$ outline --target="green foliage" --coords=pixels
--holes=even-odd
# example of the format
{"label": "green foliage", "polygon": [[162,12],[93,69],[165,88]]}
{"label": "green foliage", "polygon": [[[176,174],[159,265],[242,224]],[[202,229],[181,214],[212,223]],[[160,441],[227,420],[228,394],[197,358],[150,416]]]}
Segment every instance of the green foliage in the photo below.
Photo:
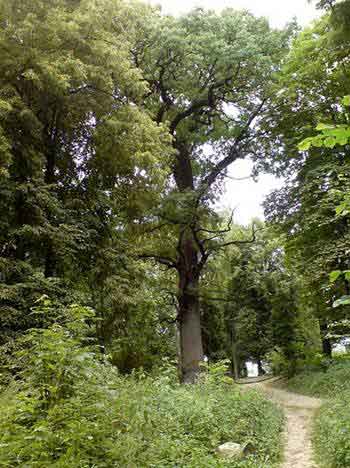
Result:
{"label": "green foliage", "polygon": [[332,398],[340,396],[343,393],[350,390],[350,355],[345,355],[339,357],[335,356],[333,362],[325,361],[323,356],[319,355],[320,356],[315,356],[314,361],[309,364],[310,369],[299,374],[288,381],[288,389],[312,396],[324,398]]}
{"label": "green foliage", "polygon": [[334,301],[333,306],[334,307],[338,307],[342,305],[349,305],[350,303],[350,297],[349,295],[345,295]]}
{"label": "green foliage", "polygon": [[313,440],[316,451],[316,458],[320,467],[329,468],[343,468],[349,466],[350,460],[350,447],[349,443],[350,421],[350,408],[349,404],[350,392],[350,354],[340,354],[335,356],[332,363],[328,362],[324,362],[324,358],[319,355],[319,362],[314,362],[314,370],[310,370],[295,377],[288,382],[288,386],[290,390],[295,391],[312,396],[323,398],[325,401],[316,417],[314,428]]}
{"label": "green foliage", "polygon": [[335,282],[342,274],[342,271],[340,270],[335,270],[331,272],[329,276],[329,279],[331,283]]}
{"label": "green foliage", "polygon": [[[300,280],[293,270],[287,268],[283,246],[284,239],[260,222],[255,221],[257,231],[255,242],[229,248],[225,257],[216,257],[214,262],[210,263],[203,290],[203,323],[206,355],[213,360],[224,357],[237,362],[238,372],[244,372],[244,364],[248,359],[259,363],[278,356],[285,365],[273,365],[276,372],[291,374],[303,365],[304,360],[319,347],[317,323],[312,318],[310,311],[302,305],[300,298]],[[234,225],[227,237],[227,241],[251,236],[251,229]]]}
{"label": "green foliage", "polygon": [[[279,458],[279,444],[282,419],[280,411],[256,392],[240,393],[233,383],[222,380],[223,365],[213,369],[197,386],[181,386],[175,383],[175,370],[167,365],[155,379],[140,372],[131,377],[122,377],[114,367],[100,359],[89,339],[91,311],[75,305],[68,310],[65,326],[56,324],[45,330],[34,330],[25,337],[26,348],[18,356],[27,363],[20,380],[15,381],[2,396],[0,401],[1,409],[0,466],[57,467],[99,467],[122,466],[131,467],[173,466],[177,464],[188,467],[206,466],[219,467],[273,467]],[[252,441],[257,451],[243,462],[221,461],[214,452],[218,445],[229,440],[240,442]]]}
{"label": "green foliage", "polygon": [[350,408],[349,403],[350,393],[349,389],[341,393],[334,399],[324,404],[316,421],[314,431],[314,443],[316,450],[317,459],[320,467],[329,468],[342,468],[350,465],[350,440],[349,436],[350,430]]}
{"label": "green foliage", "polygon": [[[298,146],[299,150],[304,151],[309,150],[312,146],[319,147],[333,148],[337,145],[343,146],[347,145],[350,140],[350,126],[347,124],[331,124],[319,123],[315,128],[320,132],[317,136],[305,138]],[[350,95],[344,97],[341,101],[344,107],[346,106],[350,106]],[[339,112],[340,116],[339,120],[349,121],[349,117],[345,111]]]}
{"label": "green foliage", "polygon": [[[333,148],[337,145],[344,146],[348,144],[350,137],[350,128],[348,124],[338,125],[318,124],[316,130],[322,131],[317,137],[308,137],[299,144],[299,150],[309,150],[311,146]],[[336,216],[346,216],[349,214],[348,193],[339,189],[337,190],[332,189],[334,194],[341,199],[341,203],[335,207]],[[329,278],[330,282],[335,283],[340,277],[344,278],[346,285],[350,279],[350,271],[348,270],[343,271],[339,270],[335,270],[330,273]],[[333,302],[333,307],[337,307],[350,304],[350,295],[344,295]],[[342,101],[343,106],[350,106],[350,96],[345,96]],[[349,116],[346,113],[342,118],[347,121],[349,120]]]}
{"label": "green foliage", "polygon": [[273,350],[267,353],[266,357],[269,363],[271,370],[274,375],[289,375],[290,371],[291,362],[287,358],[283,350],[276,346]]}
{"label": "green foliage", "polygon": [[[281,142],[275,168],[289,169],[288,182],[284,188],[270,196],[266,204],[267,218],[280,228],[286,236],[286,252],[289,263],[303,278],[303,301],[320,323],[325,352],[330,350],[330,339],[336,341],[336,337],[329,338],[327,329],[332,323],[346,318],[349,310],[345,299],[335,304],[344,306],[333,308],[335,298],[349,295],[349,278],[336,272],[349,270],[348,253],[350,242],[348,227],[349,215],[347,200],[350,187],[349,170],[349,130],[347,110],[349,99],[346,95],[341,106],[339,98],[347,93],[349,88],[348,62],[344,51],[348,50],[348,37],[345,33],[341,39],[339,22],[334,21],[337,5],[330,14],[323,17],[311,27],[305,29],[295,40],[280,77],[280,91],[276,96],[280,118],[277,127],[271,128],[271,136],[278,134]],[[276,112],[270,119],[275,123],[278,118]],[[308,152],[303,158],[297,150],[299,144],[299,151]],[[313,137],[315,126],[319,134]],[[329,274],[332,270],[331,281],[329,285]],[[349,5],[348,1],[339,4]]]}
{"label": "green foliage", "polygon": [[[132,277],[136,268],[130,258],[133,254],[133,236],[128,228],[157,203],[164,179],[164,171],[171,153],[170,140],[164,125],[156,125],[142,106],[142,99],[147,87],[140,71],[133,63],[130,50],[135,42],[138,22],[152,12],[147,6],[108,0],[91,1],[43,0],[10,2],[0,0],[0,47],[2,58],[0,66],[0,212],[0,300],[1,324],[0,345],[10,348],[10,341],[28,329],[48,325],[51,320],[31,313],[31,308],[44,293],[62,306],[77,301],[94,307],[100,317],[96,331],[102,344],[107,345],[110,337],[106,332],[125,311],[129,297],[133,295]],[[146,305],[141,303],[140,308],[145,315]]]}

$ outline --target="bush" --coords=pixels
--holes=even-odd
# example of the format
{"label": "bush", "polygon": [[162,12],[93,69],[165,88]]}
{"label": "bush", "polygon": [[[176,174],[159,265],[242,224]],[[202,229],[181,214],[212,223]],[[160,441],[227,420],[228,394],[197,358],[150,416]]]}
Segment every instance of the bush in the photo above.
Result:
{"label": "bush", "polygon": [[302,373],[289,380],[288,385],[289,389],[309,395],[322,398],[327,399],[321,408],[315,420],[314,435],[314,442],[317,456],[320,466],[327,468],[344,468],[350,466],[350,366],[349,355],[339,355],[334,358],[332,363],[322,361],[324,360],[315,361],[314,368],[318,367],[318,370],[309,370]]}
{"label": "bush", "polygon": [[315,430],[314,441],[320,466],[327,468],[344,468],[350,466],[350,389],[348,391],[323,405],[315,424]]}
{"label": "bush", "polygon": [[288,374],[290,365],[288,360],[285,355],[281,349],[278,347],[271,351],[267,354],[267,358],[268,362],[273,374],[276,375],[286,375]]}
{"label": "bush", "polygon": [[[20,352],[20,358],[25,365],[20,375],[21,380],[12,383],[2,396],[0,404],[0,466],[38,468],[71,466],[75,468],[148,467],[272,467],[279,460],[282,414],[274,405],[255,392],[240,393],[232,382],[228,383],[217,370],[206,374],[197,386],[181,386],[175,383],[175,369],[167,366],[154,378],[140,372],[130,376],[121,376],[113,366],[101,360],[89,340],[89,328],[85,322],[91,319],[91,311],[77,306],[70,309],[71,317],[64,326],[55,325],[45,330],[31,332],[26,338],[26,350]],[[227,441],[242,443],[251,440],[257,451],[242,462],[232,462],[220,460],[215,453],[216,446]]]}
{"label": "bush", "polygon": [[334,363],[327,366],[327,367],[321,363],[318,371],[307,370],[299,374],[288,381],[288,388],[293,391],[299,392],[307,395],[324,398],[336,397],[345,391],[350,389],[350,361],[342,357]]}
{"label": "bush", "polygon": [[[240,394],[221,385],[199,385],[195,387],[170,386],[160,380],[156,381],[146,378],[140,381],[130,378],[113,377],[108,391],[104,386],[104,392],[92,393],[91,382],[89,393],[83,383],[75,387],[75,396],[41,412],[31,398],[23,398],[23,394],[17,397],[2,416],[2,428],[4,432],[1,441],[0,462],[2,466],[64,467],[68,466],[81,467],[95,466],[102,467],[122,466],[129,467],[164,467],[183,466],[196,468],[200,466],[260,466],[272,466],[278,457],[279,436],[281,427],[281,416],[275,408],[256,394]],[[257,449],[257,454],[244,463],[223,463],[216,458],[215,449],[218,445],[229,440],[240,442],[252,440]],[[112,373],[108,372],[109,380]]]}

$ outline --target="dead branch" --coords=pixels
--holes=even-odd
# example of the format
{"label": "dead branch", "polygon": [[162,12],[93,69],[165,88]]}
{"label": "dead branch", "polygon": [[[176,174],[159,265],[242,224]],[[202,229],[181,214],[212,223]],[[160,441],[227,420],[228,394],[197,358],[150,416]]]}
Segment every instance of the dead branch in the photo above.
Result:
{"label": "dead branch", "polygon": [[153,260],[161,264],[166,266],[170,269],[173,268],[177,269],[178,265],[176,261],[175,261],[169,257],[162,256],[157,254],[149,253],[145,254],[140,254],[136,257],[139,259],[149,260]]}
{"label": "dead branch", "polygon": [[241,240],[234,240],[220,244],[211,248],[211,251],[216,251],[229,246],[232,245],[241,245],[254,243],[256,240],[256,234],[261,231],[265,229],[266,228],[262,228],[256,229],[255,225],[253,223],[252,230],[252,237],[251,239]]}

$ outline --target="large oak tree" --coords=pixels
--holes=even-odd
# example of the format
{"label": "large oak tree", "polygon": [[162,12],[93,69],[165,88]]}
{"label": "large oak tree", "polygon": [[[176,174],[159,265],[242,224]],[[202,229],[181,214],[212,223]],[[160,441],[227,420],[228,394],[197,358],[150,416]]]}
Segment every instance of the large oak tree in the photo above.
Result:
{"label": "large oak tree", "polygon": [[241,158],[254,157],[261,151],[258,137],[263,137],[260,130],[260,120],[270,105],[275,74],[288,44],[289,32],[272,30],[265,18],[256,18],[246,11],[225,10],[221,15],[197,9],[187,16],[176,18],[169,16],[157,16],[145,26],[141,39],[133,50],[135,65],[141,68],[150,90],[144,97],[144,102],[156,123],[167,123],[175,154],[171,160],[168,188],[155,216],[149,219],[152,232],[158,229],[167,232],[158,238],[163,242],[152,251],[144,252],[141,256],[155,259],[170,268],[175,268],[178,276],[178,320],[180,335],[181,372],[183,381],[193,383],[199,371],[199,365],[203,357],[198,290],[201,274],[209,256],[222,247],[221,234],[213,225],[210,203],[218,194],[229,165]]}

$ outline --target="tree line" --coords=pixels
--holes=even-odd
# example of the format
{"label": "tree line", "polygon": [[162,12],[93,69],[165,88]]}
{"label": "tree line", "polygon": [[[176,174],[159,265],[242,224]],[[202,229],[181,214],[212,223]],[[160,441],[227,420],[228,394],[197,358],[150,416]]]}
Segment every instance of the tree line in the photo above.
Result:
{"label": "tree line", "polygon": [[[255,360],[263,372],[263,363],[268,358],[293,373],[322,346],[324,355],[331,356],[332,344],[348,333],[349,260],[348,197],[349,172],[348,121],[350,13],[349,1],[323,2],[324,16],[302,32],[294,22],[279,30],[271,28],[265,18],[258,18],[248,12],[228,9],[219,14],[199,8],[184,16],[173,17],[141,3],[111,0],[0,0],[0,289],[0,344],[4,362],[10,361],[18,339],[29,329],[43,328],[66,319],[59,311],[69,304],[81,304],[93,309],[97,319],[91,323],[91,334],[104,354],[123,371],[156,366],[161,357],[178,358],[181,381],[195,382],[205,354],[210,360],[230,359],[235,376],[242,374],[245,360]],[[235,225],[230,214],[218,213],[214,204],[220,197],[230,164],[246,157],[254,161],[256,174],[267,171],[286,177],[286,185],[265,201],[267,224],[255,220],[248,228]]]}

